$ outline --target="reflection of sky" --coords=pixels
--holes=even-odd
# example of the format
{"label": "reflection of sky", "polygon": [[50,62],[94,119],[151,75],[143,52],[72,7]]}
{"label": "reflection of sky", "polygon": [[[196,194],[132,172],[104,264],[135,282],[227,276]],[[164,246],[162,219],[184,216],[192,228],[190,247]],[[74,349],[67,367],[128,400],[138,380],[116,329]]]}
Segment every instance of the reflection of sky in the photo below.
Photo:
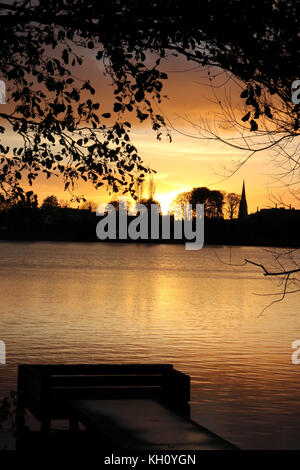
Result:
{"label": "reflection of sky", "polygon": [[299,378],[300,367],[291,363],[292,342],[300,337],[299,293],[287,296],[285,300],[274,305],[259,316],[263,308],[276,298],[265,295],[283,290],[266,278],[256,266],[241,266],[245,258],[255,260],[269,266],[273,259],[270,250],[254,247],[207,247],[199,251],[187,252],[182,245],[164,245],[85,243],[0,243],[0,264],[6,268],[0,272],[1,294],[0,332],[7,349],[7,365],[0,370],[0,397],[16,387],[17,363],[169,363],[192,377],[192,416],[203,425],[245,448],[299,448],[300,425],[299,414],[300,383]]}

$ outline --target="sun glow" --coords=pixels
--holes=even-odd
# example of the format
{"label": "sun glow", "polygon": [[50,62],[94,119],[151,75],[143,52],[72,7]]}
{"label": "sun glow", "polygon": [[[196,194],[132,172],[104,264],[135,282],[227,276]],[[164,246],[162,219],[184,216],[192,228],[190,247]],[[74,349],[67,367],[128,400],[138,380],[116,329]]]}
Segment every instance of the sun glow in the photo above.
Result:
{"label": "sun glow", "polygon": [[154,198],[159,202],[161,206],[162,214],[165,215],[170,211],[172,202],[173,202],[177,195],[184,191],[184,188],[183,190],[179,190],[166,193],[158,194]]}

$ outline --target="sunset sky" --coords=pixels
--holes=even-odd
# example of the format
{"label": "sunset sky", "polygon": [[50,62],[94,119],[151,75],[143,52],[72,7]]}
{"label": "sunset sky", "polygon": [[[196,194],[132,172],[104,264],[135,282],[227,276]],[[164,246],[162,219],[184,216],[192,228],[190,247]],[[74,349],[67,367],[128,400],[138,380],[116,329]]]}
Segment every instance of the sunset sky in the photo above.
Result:
{"label": "sunset sky", "polygon": [[[170,202],[181,192],[190,190],[194,187],[204,186],[229,192],[241,193],[243,178],[245,182],[249,213],[254,211],[258,208],[274,206],[269,194],[285,194],[285,201],[297,207],[297,203],[288,196],[284,188],[273,182],[277,169],[271,159],[272,154],[259,153],[251,158],[237,173],[228,177],[236,162],[246,155],[243,151],[233,149],[227,145],[213,141],[205,141],[199,138],[199,133],[188,121],[197,125],[203,118],[213,123],[216,113],[220,112],[212,93],[207,74],[204,69],[182,59],[171,57],[164,61],[162,69],[168,73],[169,79],[165,81],[164,94],[169,95],[156,111],[163,113],[172,127],[172,144],[165,136],[159,142],[147,121],[141,124],[134,120],[132,113],[124,117],[133,123],[131,137],[145,163],[158,172],[155,177],[156,189],[155,197],[162,205],[163,211],[167,210]],[[113,91],[110,78],[104,76],[102,66],[97,63],[93,52],[89,52],[85,65],[79,72],[83,77],[88,75],[96,91],[96,98],[101,104],[101,112],[110,111],[113,100]],[[33,189],[39,196],[40,203],[48,195],[55,194],[59,200],[69,198],[69,194],[63,191],[63,182],[58,178],[45,179],[40,177]],[[218,99],[223,100],[228,95],[233,106],[241,106],[240,93],[242,88],[232,82],[223,85],[226,78],[221,74],[216,82]],[[111,200],[111,196],[103,189],[96,191],[89,183],[83,183],[78,186],[77,192],[89,200],[101,203]],[[223,137],[232,135],[232,130],[226,128],[221,130]],[[147,184],[145,193],[147,197]]]}

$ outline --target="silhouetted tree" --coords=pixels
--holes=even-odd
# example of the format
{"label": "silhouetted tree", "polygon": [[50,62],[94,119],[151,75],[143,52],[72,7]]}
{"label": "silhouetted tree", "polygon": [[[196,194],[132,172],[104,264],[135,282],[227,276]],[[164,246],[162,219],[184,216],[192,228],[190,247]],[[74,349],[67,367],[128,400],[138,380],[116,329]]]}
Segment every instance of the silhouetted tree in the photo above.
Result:
{"label": "silhouetted tree", "polygon": [[144,197],[143,196],[143,186],[138,192],[138,201],[137,199],[138,204],[141,204],[145,206],[150,216],[151,212],[151,207],[152,205],[156,205],[156,211],[161,214],[161,207],[159,202],[154,198],[156,190],[156,186],[154,180],[153,175],[150,175],[148,183],[148,198]]}
{"label": "silhouetted tree", "polygon": [[151,209],[152,205],[153,205],[157,206],[155,208],[156,212],[160,214],[161,212],[161,208],[160,204],[157,200],[149,198],[144,198],[139,201],[139,204],[141,204],[145,206],[147,210],[149,215],[151,214]]}
{"label": "silhouetted tree", "polygon": [[205,215],[211,218],[215,217],[218,218],[223,217],[223,195],[221,191],[215,190],[210,190],[204,186],[199,188],[193,188],[191,193],[190,202],[194,211],[196,204],[204,204]]}
{"label": "silhouetted tree", "polygon": [[97,207],[97,204],[93,201],[85,201],[85,203],[84,201],[80,207],[80,209],[85,210],[96,211]]}
{"label": "silhouetted tree", "polygon": [[25,193],[25,199],[18,202],[18,205],[22,207],[24,207],[28,209],[37,209],[38,207],[38,196],[31,191],[29,191]]}
{"label": "silhouetted tree", "polygon": [[109,202],[105,209],[106,212],[108,212],[112,209],[110,208],[113,207],[117,213],[120,209],[120,208],[125,209],[126,205],[127,207],[127,212],[129,208],[129,206],[126,201],[122,198],[115,200],[114,199]]}
{"label": "silhouetted tree", "polygon": [[179,194],[173,201],[172,206],[173,210],[175,210],[176,205],[180,205],[182,209],[182,216],[183,214],[185,204],[190,204],[194,213],[196,208],[196,204],[205,204],[205,215],[211,218],[215,217],[218,218],[223,217],[223,213],[224,195],[222,191],[214,190],[210,190],[205,187],[198,187],[189,192],[184,192]]}
{"label": "silhouetted tree", "polygon": [[[191,198],[191,191],[186,191],[188,192],[183,192],[178,194],[172,202],[171,205],[171,213],[175,214],[178,217],[184,217],[184,205],[186,204],[190,204]],[[178,214],[178,205],[181,209],[180,212],[182,213]]]}
{"label": "silhouetted tree", "polygon": [[59,208],[59,203],[57,197],[54,195],[49,195],[51,196],[47,196],[43,201],[41,208],[44,209],[51,210]]}
{"label": "silhouetted tree", "polygon": [[136,201],[139,203],[144,197],[144,181],[138,179],[136,182],[135,187]]}
{"label": "silhouetted tree", "polygon": [[224,200],[223,202],[224,197],[222,192],[217,190],[211,190],[208,198],[206,202],[207,210],[208,214],[212,217],[221,218],[223,217],[223,210]]}
{"label": "silhouetted tree", "polygon": [[[11,128],[23,139],[23,145],[12,149],[7,146],[5,137],[0,146],[1,177],[0,181],[1,197],[24,197],[21,181],[25,175],[31,185],[40,172],[49,177],[55,173],[63,174],[66,189],[71,191],[78,178],[89,179],[97,188],[106,183],[116,192],[120,190],[130,191],[135,198],[135,179],[143,180],[149,169],[145,167],[129,137],[130,123],[123,119],[123,112],[133,112],[141,122],[150,119],[159,139],[164,128],[164,118],[154,111],[153,102],[161,102],[163,82],[168,76],[159,70],[161,60],[168,54],[179,54],[203,66],[217,66],[243,83],[241,98],[248,110],[240,123],[255,134],[272,136],[273,142],[267,145],[272,147],[299,136],[299,105],[291,103],[291,83],[300,75],[295,53],[299,48],[299,2],[273,0],[242,2],[238,0],[194,1],[175,0],[139,2],[135,0],[114,0],[99,2],[95,0],[76,0],[72,1],[42,0],[35,2],[19,0],[10,5],[0,3],[0,12],[2,21],[0,63],[1,76],[9,86],[14,106],[12,111],[2,111],[0,132],[4,134]],[[95,50],[97,60],[102,62],[113,82],[115,100],[112,111],[106,112],[93,98],[95,91],[89,80],[81,81],[76,78],[76,68],[85,65],[81,53],[84,49]],[[298,168],[297,159],[288,159]],[[112,121],[107,122],[113,112]]]}
{"label": "silhouetted tree", "polygon": [[148,185],[148,199],[150,200],[154,200],[154,198],[156,190],[156,186],[153,175],[150,175]]}
{"label": "silhouetted tree", "polygon": [[228,214],[230,219],[233,219],[235,214],[238,212],[239,204],[240,204],[241,196],[235,193],[228,193],[226,196],[226,210]]}
{"label": "silhouetted tree", "polygon": [[197,205],[195,204],[205,204],[209,197],[211,192],[208,188],[204,187],[201,187],[197,188],[193,188],[193,190],[191,192],[190,203],[191,203],[193,207]]}
{"label": "silhouetted tree", "polygon": [[27,191],[24,195],[24,197],[22,200],[12,201],[4,201],[0,204],[0,208],[3,210],[9,210],[15,211],[16,209],[19,213],[21,211],[26,212],[36,210],[38,207],[38,196],[31,191]]}

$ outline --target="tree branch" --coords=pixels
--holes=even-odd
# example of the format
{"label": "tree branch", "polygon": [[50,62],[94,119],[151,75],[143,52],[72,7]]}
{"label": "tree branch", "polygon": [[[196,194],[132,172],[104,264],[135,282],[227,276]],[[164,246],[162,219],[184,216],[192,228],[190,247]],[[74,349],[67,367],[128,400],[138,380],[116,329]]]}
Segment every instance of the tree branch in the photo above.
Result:
{"label": "tree branch", "polygon": [[271,272],[266,269],[264,265],[257,263],[247,259],[245,259],[245,262],[259,267],[264,271],[264,275],[267,276],[289,276],[294,273],[300,272],[300,268],[295,269],[291,270],[281,271],[275,272]]}

